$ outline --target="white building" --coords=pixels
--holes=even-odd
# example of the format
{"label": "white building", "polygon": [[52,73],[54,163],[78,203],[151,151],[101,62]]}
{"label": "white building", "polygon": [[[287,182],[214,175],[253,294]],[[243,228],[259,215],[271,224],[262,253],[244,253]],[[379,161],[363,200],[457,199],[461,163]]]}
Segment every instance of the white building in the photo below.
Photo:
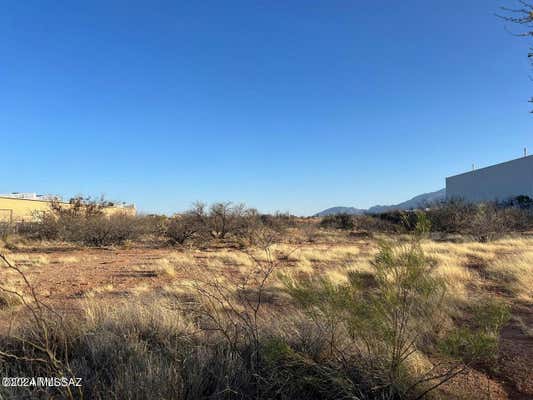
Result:
{"label": "white building", "polygon": [[60,196],[47,194],[43,195],[35,193],[13,192],[12,193],[6,194],[0,194],[0,197],[19,199],[32,200],[50,201],[55,200],[61,201],[62,199]]}
{"label": "white building", "polygon": [[462,199],[469,202],[496,201],[505,201],[520,195],[525,195],[533,198],[533,155],[532,155],[475,170],[446,178],[446,197],[448,200],[453,199]]}

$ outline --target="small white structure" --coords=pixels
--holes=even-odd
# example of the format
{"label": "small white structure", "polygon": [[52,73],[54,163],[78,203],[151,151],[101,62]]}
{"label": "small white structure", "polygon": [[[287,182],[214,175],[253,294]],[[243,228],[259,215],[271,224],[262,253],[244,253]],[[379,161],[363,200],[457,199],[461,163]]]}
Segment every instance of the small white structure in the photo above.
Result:
{"label": "small white structure", "polygon": [[446,178],[446,197],[448,200],[455,199],[461,199],[470,202],[497,201],[505,201],[520,195],[525,195],[533,198],[533,155],[509,161]]}
{"label": "small white structure", "polygon": [[13,192],[9,194],[0,194],[0,197],[19,199],[32,200],[49,201],[58,200],[56,201],[60,201],[63,199],[59,196],[47,194],[46,195],[42,195],[35,193]]}

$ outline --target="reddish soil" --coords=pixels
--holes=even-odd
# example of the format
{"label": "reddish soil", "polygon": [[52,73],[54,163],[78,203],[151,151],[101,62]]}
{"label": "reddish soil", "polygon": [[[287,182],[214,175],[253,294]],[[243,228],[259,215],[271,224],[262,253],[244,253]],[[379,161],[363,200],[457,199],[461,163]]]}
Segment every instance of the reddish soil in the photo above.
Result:
{"label": "reddish soil", "polygon": [[[533,309],[532,305],[523,304],[517,305],[513,308],[513,318],[510,322],[502,331],[500,342],[500,358],[499,363],[500,369],[496,375],[504,381],[509,394],[512,394],[512,399],[533,399],[533,337],[529,335],[533,334]],[[522,324],[518,323],[518,317],[522,322]],[[526,329],[529,329],[530,334],[527,333]]]}
{"label": "reddish soil", "polygon": [[[155,286],[165,280],[148,266],[156,259],[164,258],[170,250],[146,249],[118,250],[86,249],[57,253],[44,253],[50,260],[49,265],[26,269],[28,277],[40,295],[45,299],[63,302],[82,297],[86,292],[111,284],[117,295],[128,292],[128,290],[142,282]],[[58,261],[65,257],[75,257],[77,261],[63,263]],[[145,268],[139,268],[146,264]]]}
{"label": "reddish soil", "polygon": [[488,274],[483,260],[475,257],[471,257],[466,267],[477,272],[482,280],[484,290],[510,303],[512,308],[510,321],[503,327],[500,337],[500,346],[497,366],[486,371],[492,378],[500,382],[505,391],[508,399],[525,400],[533,400],[533,304],[514,302],[509,293],[501,283],[495,280]]}
{"label": "reddish soil", "polygon": [[[150,268],[151,263],[168,255],[173,249],[134,248],[130,249],[58,249],[38,250],[17,254],[24,254],[31,258],[42,255],[48,258],[49,264],[41,266],[25,266],[24,269],[30,281],[43,301],[64,312],[74,312],[81,309],[81,301],[86,293],[96,289],[112,285],[102,296],[108,301],[126,300],[131,293],[131,289],[141,284],[157,289],[168,285],[170,279],[178,279],[189,278],[194,274],[193,270],[179,273],[172,278]],[[444,387],[442,392],[448,399],[490,399],[494,400],[533,399],[533,338],[527,334],[533,332],[533,307],[528,304],[516,304],[513,308],[513,316],[521,319],[523,326],[514,317],[503,330],[501,337],[501,348],[497,372],[489,372],[471,370],[466,374],[458,377]],[[481,271],[483,277],[483,265],[476,260],[472,260],[470,268]],[[195,256],[200,264],[205,256],[199,252]],[[229,273],[234,269],[229,266],[225,273]],[[6,278],[0,275],[0,280]],[[68,258],[73,258],[69,263]]]}

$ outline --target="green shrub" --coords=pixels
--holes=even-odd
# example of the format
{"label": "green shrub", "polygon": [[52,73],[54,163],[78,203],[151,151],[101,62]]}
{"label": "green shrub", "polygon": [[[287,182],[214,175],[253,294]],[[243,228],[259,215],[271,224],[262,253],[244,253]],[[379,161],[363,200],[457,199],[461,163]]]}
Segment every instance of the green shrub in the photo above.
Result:
{"label": "green shrub", "polygon": [[510,307],[506,304],[500,301],[491,299],[483,301],[484,302],[473,307],[472,311],[474,315],[474,323],[476,328],[488,334],[491,334],[497,336],[502,328],[508,321],[510,317]]}
{"label": "green shrub", "polygon": [[488,300],[483,303],[472,307],[471,311],[473,316],[471,326],[463,326],[456,329],[450,333],[439,343],[439,347],[442,353],[461,360],[467,363],[490,363],[495,361],[498,355],[499,335],[502,328],[508,321],[510,317],[510,313],[509,306],[501,302],[493,300]]}
{"label": "green shrub", "polygon": [[[408,383],[417,379],[406,375],[406,362],[415,351],[425,344],[427,338],[434,335],[435,327],[442,314],[442,302],[445,291],[445,284],[441,279],[431,274],[431,263],[424,254],[416,239],[407,245],[394,246],[383,242],[379,252],[372,263],[373,274],[353,272],[349,274],[347,284],[336,284],[325,278],[309,278],[299,282],[284,277],[285,284],[288,292],[329,340],[331,356],[341,359],[349,359],[360,358],[366,366],[367,371],[372,371],[369,379],[388,388],[388,392],[405,395],[416,390],[416,386]],[[349,337],[352,346],[339,345]],[[422,231],[427,228],[422,221],[418,227]]]}
{"label": "green shrub", "polygon": [[462,360],[466,363],[470,363],[483,360],[487,361],[495,358],[498,344],[498,339],[494,336],[481,331],[477,331],[467,327],[461,327],[451,332],[439,343],[439,347],[442,353],[451,357]]}

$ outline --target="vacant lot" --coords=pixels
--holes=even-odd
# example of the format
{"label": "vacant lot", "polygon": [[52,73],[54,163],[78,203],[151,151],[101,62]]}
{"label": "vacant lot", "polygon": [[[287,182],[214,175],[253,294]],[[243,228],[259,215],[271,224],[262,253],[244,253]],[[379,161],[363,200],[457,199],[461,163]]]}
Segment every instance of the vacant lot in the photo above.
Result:
{"label": "vacant lot", "polygon": [[[219,240],[202,249],[190,247],[147,246],[140,243],[108,248],[85,248],[59,242],[13,241],[2,251],[10,262],[22,271],[34,289],[36,297],[62,318],[47,330],[48,343],[62,340],[68,344],[69,354],[58,344],[51,345],[58,365],[46,367],[4,356],[4,375],[57,371],[85,378],[84,390],[62,396],[108,398],[246,398],[252,389],[243,384],[253,378],[229,375],[222,370],[238,370],[242,361],[227,355],[241,346],[253,346],[253,339],[261,343],[261,360],[270,366],[265,369],[278,375],[264,377],[264,392],[252,396],[260,398],[288,398],[298,390],[311,396],[328,398],[321,390],[347,398],[371,398],[373,389],[364,384],[360,397],[337,381],[355,379],[351,371],[332,378],[329,371],[341,362],[333,346],[343,346],[342,354],[351,359],[362,359],[349,346],[342,321],[330,320],[318,303],[307,309],[290,290],[291,282],[325,282],[333,288],[348,284],[352,272],[372,280],[383,240],[400,247],[411,242],[410,236],[364,235],[348,234],[321,230],[310,241],[302,234],[287,232],[285,238],[266,248],[251,247],[241,250]],[[445,355],[428,337],[406,358],[403,366],[408,382],[435,366],[460,363],[464,368],[426,396],[432,398],[527,399],[533,395],[533,238],[522,235],[484,243],[472,242],[457,236],[450,240],[421,238],[420,245],[428,265],[428,274],[444,281],[446,289],[439,307],[446,312],[440,320],[448,337],[453,330],[471,326],[475,318],[471,307],[494,300],[510,312],[498,329],[497,344],[491,357],[469,360],[457,354]],[[2,294],[2,333],[9,353],[21,357],[21,348],[9,338],[15,332],[26,338],[40,335],[31,312],[13,292],[30,298],[29,288],[18,271],[2,268],[1,280],[8,291]],[[47,392],[13,389],[10,393],[16,396],[48,396]],[[432,381],[427,381],[406,397],[416,398]],[[381,391],[380,398],[396,398],[394,393]],[[327,332],[340,337],[329,342],[323,337]],[[144,377],[142,381],[131,384],[131,374]],[[212,365],[213,357],[224,360],[225,365]],[[216,393],[201,392],[208,386],[216,388]],[[59,326],[68,332],[57,333],[53,326]],[[176,347],[194,349],[185,354]],[[26,350],[36,358],[39,350]],[[229,342],[229,347],[221,347],[220,340]],[[343,315],[343,304],[334,316]],[[357,369],[368,371],[362,362]],[[27,326],[33,326],[34,332],[28,334]],[[295,386],[287,383],[302,379]]]}

